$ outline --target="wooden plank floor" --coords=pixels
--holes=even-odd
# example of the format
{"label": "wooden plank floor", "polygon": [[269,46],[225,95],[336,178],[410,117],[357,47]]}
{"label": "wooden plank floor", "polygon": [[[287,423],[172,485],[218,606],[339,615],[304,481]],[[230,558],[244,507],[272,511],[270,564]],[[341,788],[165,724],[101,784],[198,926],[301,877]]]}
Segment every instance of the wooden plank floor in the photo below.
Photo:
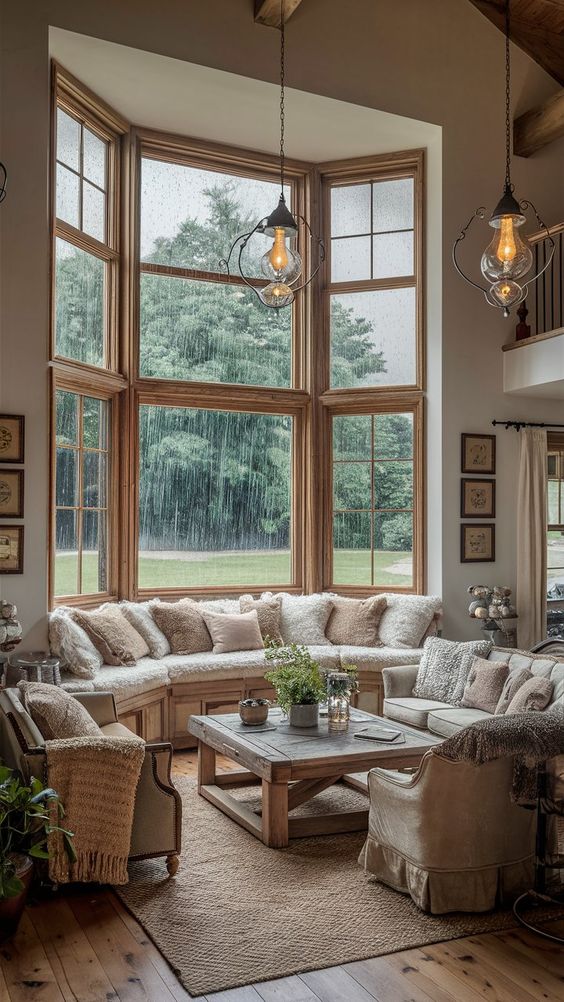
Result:
{"label": "wooden plank floor", "polygon": [[[202,1002],[399,1002],[564,1002],[564,949],[519,928],[508,932],[476,936],[310,973],[200,997]],[[144,932],[111,891],[73,890],[27,908],[16,938],[0,947],[0,1002],[187,1002],[190,997]],[[175,754],[175,773],[192,776],[196,775],[196,757],[193,751]],[[554,930],[564,935],[564,921],[553,925]],[[219,761],[220,768],[229,768],[227,760]]]}

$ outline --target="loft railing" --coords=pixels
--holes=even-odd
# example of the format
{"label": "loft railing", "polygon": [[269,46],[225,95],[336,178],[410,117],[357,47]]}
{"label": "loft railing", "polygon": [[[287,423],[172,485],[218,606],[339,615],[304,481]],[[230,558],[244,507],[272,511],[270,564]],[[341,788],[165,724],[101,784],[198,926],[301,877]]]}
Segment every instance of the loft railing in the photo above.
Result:
{"label": "loft railing", "polygon": [[[531,336],[546,334],[564,329],[564,291],[563,287],[564,257],[564,222],[547,228],[555,243],[555,251],[550,265],[537,282],[531,285],[526,302],[528,313],[526,320],[531,328]],[[528,239],[532,246],[534,259],[534,272],[539,271],[547,262],[550,246],[545,230],[530,235]]]}

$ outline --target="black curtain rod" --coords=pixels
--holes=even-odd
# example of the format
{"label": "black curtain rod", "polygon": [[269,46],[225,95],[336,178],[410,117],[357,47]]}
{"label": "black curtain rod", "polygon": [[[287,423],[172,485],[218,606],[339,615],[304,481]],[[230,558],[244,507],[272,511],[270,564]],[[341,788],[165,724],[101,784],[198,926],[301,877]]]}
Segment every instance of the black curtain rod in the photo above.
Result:
{"label": "black curtain rod", "polygon": [[498,420],[494,419],[491,424],[494,426],[503,426],[507,430],[513,428],[518,431],[522,428],[527,427],[535,427],[553,429],[560,428],[564,428],[564,424],[537,422],[532,422],[513,420]]}

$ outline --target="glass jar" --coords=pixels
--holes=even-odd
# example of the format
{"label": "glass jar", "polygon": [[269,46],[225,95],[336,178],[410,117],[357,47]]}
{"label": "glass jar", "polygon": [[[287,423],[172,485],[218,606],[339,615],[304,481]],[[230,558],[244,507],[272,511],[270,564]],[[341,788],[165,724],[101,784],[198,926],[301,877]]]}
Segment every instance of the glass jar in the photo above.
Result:
{"label": "glass jar", "polygon": [[353,679],[345,672],[330,672],[327,677],[327,713],[329,730],[347,730],[349,726],[351,694],[353,686]]}

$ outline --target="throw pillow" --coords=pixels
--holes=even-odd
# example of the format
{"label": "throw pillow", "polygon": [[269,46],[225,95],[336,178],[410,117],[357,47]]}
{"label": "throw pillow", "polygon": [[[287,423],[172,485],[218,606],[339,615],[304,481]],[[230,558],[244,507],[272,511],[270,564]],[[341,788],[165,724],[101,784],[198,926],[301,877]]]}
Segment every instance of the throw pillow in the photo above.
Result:
{"label": "throw pillow", "polygon": [[51,652],[60,659],[62,668],[79,678],[92,679],[103,663],[102,657],[82,627],[69,615],[69,610],[58,608],[49,614],[49,643]]}
{"label": "throw pillow", "polygon": [[456,706],[460,706],[465,685],[475,656],[487,656],[492,646],[489,641],[479,640],[467,642],[448,641],[438,637],[429,637],[425,642],[413,692],[414,696],[450,703]]}
{"label": "throw pillow", "polygon": [[336,596],[332,596],[333,606],[325,632],[328,639],[333,645],[345,645],[371,647],[383,647],[378,632],[379,623],[387,603],[386,598],[379,596],[363,599],[356,599]]}
{"label": "throw pillow", "polygon": [[462,706],[479,709],[494,714],[509,674],[509,664],[501,662],[490,661],[480,657],[475,657],[470,670],[462,698]]}
{"label": "throw pillow", "polygon": [[126,618],[142,637],[148,645],[149,653],[152,658],[159,659],[170,653],[170,645],[166,637],[157,625],[152,614],[152,608],[159,599],[141,603],[125,601],[120,604],[120,608]]}
{"label": "throw pillow", "polygon": [[212,639],[214,654],[221,654],[233,651],[247,651],[263,649],[264,645],[259,626],[257,611],[253,610],[235,615],[207,612],[203,612],[203,617]]}
{"label": "throw pillow", "polygon": [[41,732],[45,740],[72,738],[84,736],[100,736],[102,731],[87,711],[76,698],[59,687],[43,683],[22,681],[18,683],[18,688],[23,697],[24,706]]}
{"label": "throw pillow", "polygon": [[73,610],[71,614],[73,619],[83,628],[101,655],[105,664],[116,666],[121,665],[131,666],[136,664],[137,660],[149,654],[149,647],[143,638],[125,617],[119,606],[112,604],[106,604],[98,609],[91,611]]}
{"label": "throw pillow", "polygon": [[552,680],[536,676],[533,676],[521,686],[508,706],[506,712],[507,715],[529,711],[542,711],[547,707],[551,699],[553,691],[553,685]]}
{"label": "throw pillow", "polygon": [[254,599],[252,595],[243,595],[240,599],[240,613],[247,613],[254,610],[257,612],[259,629],[264,640],[268,638],[277,642],[281,643],[282,639],[280,626],[281,614],[281,603],[279,598],[272,598],[271,600],[261,599]]}
{"label": "throw pillow", "polygon": [[495,710],[495,715],[505,714],[513,698],[521,686],[527,681],[533,677],[532,673],[527,669],[523,668],[510,672],[504,685],[502,692]]}
{"label": "throw pillow", "polygon": [[379,628],[380,639],[385,646],[396,648],[416,648],[420,646],[427,630],[431,624],[435,615],[439,614],[442,608],[442,601],[438,596],[407,595],[386,593],[387,606],[383,613]]}
{"label": "throw pillow", "polygon": [[152,605],[152,613],[157,625],[169,642],[171,654],[192,654],[202,652],[208,652],[212,650],[212,641],[199,605],[191,599],[183,599],[175,603],[159,602]]}
{"label": "throw pillow", "polygon": [[[331,598],[324,594],[302,595],[296,595],[284,593],[280,593],[274,597],[281,599],[281,632],[284,643],[288,644],[292,643],[307,646],[330,646],[330,641],[326,638],[325,630],[333,605]],[[260,597],[272,599],[271,593],[265,593]]]}

